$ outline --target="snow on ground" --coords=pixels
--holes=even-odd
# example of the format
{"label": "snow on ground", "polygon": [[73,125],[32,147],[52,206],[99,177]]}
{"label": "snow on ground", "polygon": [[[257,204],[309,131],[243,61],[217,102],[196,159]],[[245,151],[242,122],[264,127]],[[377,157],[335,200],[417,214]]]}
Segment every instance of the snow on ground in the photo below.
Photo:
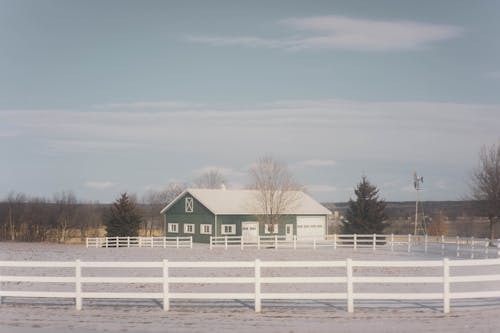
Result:
{"label": "snow on ground", "polygon": [[[225,300],[218,301],[172,300],[170,312],[163,312],[161,302],[156,300],[83,300],[83,310],[76,311],[72,299],[35,299],[6,297],[0,308],[0,332],[25,333],[66,332],[71,329],[73,333],[101,331],[116,332],[254,332],[258,330],[262,332],[357,332],[361,331],[380,332],[459,332],[464,331],[491,332],[500,330],[500,299],[463,300],[451,300],[451,314],[442,314],[442,301],[356,301],[354,314],[347,313],[345,301],[262,301],[262,313],[256,314],[253,310],[253,301]],[[67,245],[28,243],[0,243],[0,260],[62,261],[79,259],[83,261],[159,261],[165,259],[172,261],[193,261],[270,260],[342,260],[346,258],[369,260],[441,260],[441,253],[406,253],[403,247],[394,252],[384,249],[361,249],[357,250],[324,248],[315,250],[309,249],[246,249],[242,251],[238,248],[208,250],[208,246],[195,244],[194,249],[175,249],[123,248],[115,249],[89,248],[79,245]],[[354,274],[359,275],[440,275],[440,269],[394,268],[358,268]],[[440,291],[440,286],[427,284],[395,284],[389,285],[355,285],[355,291]],[[263,268],[263,276],[276,276],[284,274],[295,276],[334,275],[343,276],[343,269],[279,269]],[[244,268],[227,270],[221,273],[220,269],[172,269],[172,275],[177,276],[188,274],[199,276],[252,276],[253,270]],[[280,285],[276,286],[263,286],[263,292],[271,290],[279,292],[293,291],[330,292],[344,292],[344,285]],[[101,291],[160,291],[161,285],[140,284],[123,286],[108,284],[104,285],[84,286],[84,290]],[[172,291],[181,290],[240,292],[252,291],[253,286],[237,285],[170,286]],[[452,274],[474,274],[479,272],[489,274],[500,274],[500,267],[473,267],[465,269],[452,268]],[[126,270],[129,276],[160,276],[158,269]],[[126,274],[122,270],[106,269],[88,271],[83,274],[102,274],[109,276]],[[500,283],[477,283],[473,287],[500,290]],[[71,290],[72,286],[52,284],[42,286],[51,290]],[[451,290],[467,290],[471,285],[456,285]],[[57,269],[57,274],[72,275],[72,270]],[[40,284],[25,285],[30,290],[40,290]],[[16,269],[17,274],[30,274],[24,269]],[[3,268],[0,273],[6,274],[8,269]],[[54,270],[48,270],[45,274],[54,274]],[[5,284],[4,289],[14,287]]]}

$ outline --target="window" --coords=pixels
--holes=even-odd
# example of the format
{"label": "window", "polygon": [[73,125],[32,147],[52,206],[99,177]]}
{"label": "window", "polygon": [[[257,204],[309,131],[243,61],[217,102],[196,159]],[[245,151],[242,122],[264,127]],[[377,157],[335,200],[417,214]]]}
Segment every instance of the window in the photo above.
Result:
{"label": "window", "polygon": [[265,224],[265,234],[269,234],[272,233],[277,234],[278,232],[278,225],[276,224]]}
{"label": "window", "polygon": [[193,199],[192,197],[189,197],[185,198],[185,212],[188,213],[192,213],[193,211]]}
{"label": "window", "polygon": [[184,233],[192,233],[190,234],[194,233],[195,226],[193,225],[195,224],[184,224]]}
{"label": "window", "polygon": [[221,235],[235,235],[236,233],[236,225],[234,224],[224,224],[222,225],[221,226]]}
{"label": "window", "polygon": [[173,233],[178,233],[178,223],[168,223],[168,232]]}
{"label": "window", "polygon": [[200,234],[212,234],[212,225],[210,224],[201,224],[200,227]]}

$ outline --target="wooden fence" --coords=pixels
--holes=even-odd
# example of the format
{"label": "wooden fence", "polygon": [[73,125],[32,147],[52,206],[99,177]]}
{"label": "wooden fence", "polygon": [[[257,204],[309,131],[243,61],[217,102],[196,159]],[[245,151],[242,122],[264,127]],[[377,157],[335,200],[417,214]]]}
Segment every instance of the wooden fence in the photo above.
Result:
{"label": "wooden fence", "polygon": [[192,248],[193,244],[192,237],[187,237],[92,237],[86,238],[86,247],[106,248],[123,247],[139,247],[158,248],[156,247],[165,248],[169,247],[180,248]]}
{"label": "wooden fence", "polygon": [[[262,300],[345,300],[347,312],[353,312],[355,301],[360,300],[442,300],[444,313],[450,312],[450,301],[457,299],[465,299],[500,298],[500,288],[498,284],[488,287],[481,287],[480,282],[500,282],[500,259],[452,260],[446,258],[442,260],[426,261],[361,261],[348,259],[336,261],[261,261],[257,259],[253,261],[195,262],[174,262],[166,260],[158,262],[84,262],[79,260],[62,262],[8,261],[0,261],[0,305],[4,297],[53,298],[75,298],[76,309],[81,310],[84,299],[161,299],[164,311],[169,311],[171,300],[186,299],[204,299],[219,300],[224,299],[253,300],[255,312],[261,312]],[[171,285],[186,285],[198,284],[241,285],[251,285],[253,292],[170,292]],[[185,276],[192,270],[183,270],[184,277],[171,273],[178,268],[194,268],[224,270],[245,268],[247,273],[242,276],[219,276],[215,277]],[[356,292],[354,287],[363,284],[394,286],[400,284],[420,286],[417,292],[396,293],[391,286],[390,292]],[[158,292],[117,292],[107,289],[112,284],[128,285],[137,283],[158,285]],[[408,268],[412,275],[391,273],[390,276],[360,274],[358,269],[367,267],[378,268]],[[296,286],[300,284],[316,286],[325,284],[341,285],[343,292],[297,292]],[[480,266],[493,268],[494,274],[479,274],[477,269],[467,271],[467,275],[451,274],[450,268]],[[49,284],[64,284],[73,291],[33,291],[23,285],[39,284],[45,288]],[[48,276],[44,273],[25,275],[11,273],[19,269],[56,268],[59,273]],[[299,274],[288,271],[288,275],[270,276],[262,273],[262,268],[289,268],[302,269]],[[133,269],[134,276],[126,276],[123,272],[118,276],[103,276],[102,268],[124,268]],[[261,287],[265,285],[273,286],[284,284],[292,285],[290,289],[296,292],[262,292]],[[312,268],[331,268],[340,269],[340,273],[319,276],[308,274]],[[430,275],[420,272],[416,275],[414,268],[432,268],[440,273]],[[138,276],[142,269],[156,269],[157,275],[153,277],[146,275]],[[452,291],[451,286],[455,284],[467,284],[467,291]],[[87,285],[101,286],[99,291],[85,291]],[[61,269],[69,269],[74,272],[70,275],[60,273]],[[431,284],[438,288],[430,292],[425,288]]]}
{"label": "wooden fence", "polygon": [[355,234],[334,234],[320,239],[310,238],[298,240],[296,236],[288,240],[284,235],[260,236],[253,242],[245,241],[242,236],[210,236],[210,250],[221,247],[226,249],[237,246],[242,249],[249,248],[272,248],[276,249],[285,248],[310,248],[315,249],[325,247],[329,247],[334,249],[341,248],[351,248],[355,250],[365,248],[371,249],[374,251],[382,248],[386,249],[411,252],[413,251],[432,252],[440,252],[442,256],[454,254],[458,257],[463,256],[470,256],[471,259],[478,255],[483,255],[487,257],[491,250],[491,254],[500,256],[500,240],[491,241],[487,239],[442,236],[414,235],[405,235]]}

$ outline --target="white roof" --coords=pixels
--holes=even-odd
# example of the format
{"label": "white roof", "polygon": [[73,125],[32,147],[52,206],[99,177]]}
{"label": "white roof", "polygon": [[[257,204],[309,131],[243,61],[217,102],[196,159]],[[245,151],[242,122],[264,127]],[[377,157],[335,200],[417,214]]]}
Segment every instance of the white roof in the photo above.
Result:
{"label": "white roof", "polygon": [[[235,190],[213,189],[187,189],[161,211],[162,214],[166,211],[187,193],[189,193],[208,209],[216,215],[254,215],[259,214],[258,203],[258,190]],[[281,214],[300,215],[331,215],[330,211],[304,192],[300,191],[293,191],[293,195],[298,197],[293,204]]]}

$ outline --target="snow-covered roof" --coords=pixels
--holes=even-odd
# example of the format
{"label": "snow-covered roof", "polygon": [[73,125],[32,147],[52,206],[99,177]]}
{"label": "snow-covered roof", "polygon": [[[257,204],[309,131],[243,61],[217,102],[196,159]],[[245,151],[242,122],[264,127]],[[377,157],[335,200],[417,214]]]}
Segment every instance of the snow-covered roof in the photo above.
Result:
{"label": "snow-covered roof", "polygon": [[[259,214],[258,195],[258,190],[235,190],[213,189],[187,189],[161,211],[162,214],[166,211],[187,193],[189,193],[209,210],[216,215],[254,215]],[[290,191],[294,198],[293,203],[282,212],[282,214],[299,215],[329,215],[331,212],[304,192],[300,191]]]}

